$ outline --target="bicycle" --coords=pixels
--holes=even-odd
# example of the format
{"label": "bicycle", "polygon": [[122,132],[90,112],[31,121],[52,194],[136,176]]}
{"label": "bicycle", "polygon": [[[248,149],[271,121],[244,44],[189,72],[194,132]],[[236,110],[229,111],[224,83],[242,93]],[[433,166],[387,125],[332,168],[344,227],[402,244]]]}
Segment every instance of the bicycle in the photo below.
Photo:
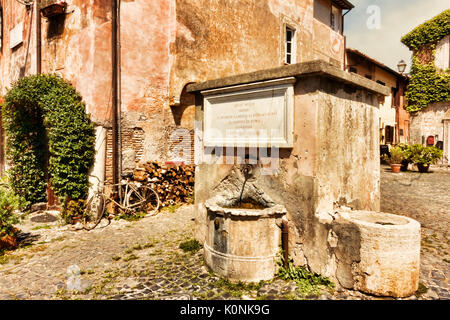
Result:
{"label": "bicycle", "polygon": [[[122,179],[120,183],[116,184],[111,184],[106,181],[101,181],[97,177],[93,176],[99,181],[100,189],[94,192],[94,194],[88,198],[84,212],[84,217],[82,221],[83,225],[83,229],[88,231],[92,230],[98,226],[105,215],[108,204],[112,203],[114,210],[114,214],[118,211],[120,215],[137,215],[137,213],[143,213],[147,216],[153,216],[159,213],[160,202],[158,194],[152,188],[137,182],[130,181],[133,175],[132,173],[127,173],[122,175]],[[105,186],[109,186],[113,190],[117,190],[108,195],[104,193]],[[108,217],[108,226],[115,215],[110,214]],[[89,217],[96,217],[93,221],[89,221]]]}

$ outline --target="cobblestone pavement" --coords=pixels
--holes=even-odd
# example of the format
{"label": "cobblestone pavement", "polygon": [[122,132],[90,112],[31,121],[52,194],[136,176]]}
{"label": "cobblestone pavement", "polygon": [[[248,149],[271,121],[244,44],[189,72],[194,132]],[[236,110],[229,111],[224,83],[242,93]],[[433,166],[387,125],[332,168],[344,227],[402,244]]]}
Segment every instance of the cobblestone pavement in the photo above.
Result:
{"label": "cobblestone pavement", "polygon": [[420,222],[422,235],[421,248],[421,273],[420,282],[428,289],[427,295],[436,299],[450,299],[450,285],[449,281],[450,275],[450,236],[449,232],[450,220],[450,170],[436,168],[429,173],[423,174],[412,171],[404,172],[396,174],[392,173],[389,167],[383,165],[381,183],[381,211],[408,216]]}
{"label": "cobblestone pavement", "polygon": [[[335,300],[368,299],[383,299],[345,290],[332,290],[323,286],[319,292],[292,281],[276,280],[252,285],[232,284],[217,277],[205,268],[202,257],[202,249],[194,253],[185,252],[179,248],[180,243],[192,239],[193,215],[193,206],[186,205],[173,212],[162,212],[154,217],[148,217],[136,222],[114,221],[109,226],[91,231],[71,231],[69,227],[61,227],[59,221],[51,221],[55,213],[29,217],[19,226],[22,231],[22,247],[0,257],[0,299],[206,299],[331,299]],[[383,166],[382,171],[382,211],[408,215],[420,221],[423,227],[421,288],[426,292],[407,299],[449,299],[448,277],[449,273],[448,234],[450,173],[435,173],[419,176],[415,173],[392,174]]]}

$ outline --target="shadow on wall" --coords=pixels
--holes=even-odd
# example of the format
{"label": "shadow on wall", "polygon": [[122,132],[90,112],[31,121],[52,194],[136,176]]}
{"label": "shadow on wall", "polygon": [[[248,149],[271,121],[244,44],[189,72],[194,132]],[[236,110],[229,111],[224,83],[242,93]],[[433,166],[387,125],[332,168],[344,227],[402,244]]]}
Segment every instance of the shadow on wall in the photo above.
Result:
{"label": "shadow on wall", "polygon": [[181,94],[180,97],[180,101],[179,105],[175,106],[171,106],[171,109],[174,122],[176,126],[181,126],[183,117],[187,112],[191,107],[192,109],[192,120],[189,124],[193,129],[194,123],[193,124],[194,118],[195,99],[195,95],[191,94],[186,91],[186,87],[191,83],[188,83],[183,89]]}

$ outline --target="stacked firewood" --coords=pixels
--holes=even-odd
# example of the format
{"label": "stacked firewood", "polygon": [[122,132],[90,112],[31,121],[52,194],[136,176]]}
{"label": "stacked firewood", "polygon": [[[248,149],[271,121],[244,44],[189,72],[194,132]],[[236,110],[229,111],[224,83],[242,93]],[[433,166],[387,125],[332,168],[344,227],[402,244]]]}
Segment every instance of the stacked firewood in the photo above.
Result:
{"label": "stacked firewood", "polygon": [[195,169],[193,165],[185,165],[181,163],[171,163],[161,164],[157,162],[148,162],[134,170],[134,180],[141,182],[156,191],[160,199],[161,207],[169,206],[182,203],[187,203],[191,201],[193,196],[195,176]]}

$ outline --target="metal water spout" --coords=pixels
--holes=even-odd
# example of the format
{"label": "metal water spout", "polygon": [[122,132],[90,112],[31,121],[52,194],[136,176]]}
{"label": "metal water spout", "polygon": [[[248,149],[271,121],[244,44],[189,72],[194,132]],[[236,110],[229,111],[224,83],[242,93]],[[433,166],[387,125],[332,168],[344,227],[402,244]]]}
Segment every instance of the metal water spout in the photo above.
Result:
{"label": "metal water spout", "polygon": [[249,164],[246,164],[242,166],[241,171],[244,175],[244,182],[241,190],[239,199],[238,206],[240,206],[242,201],[243,191],[244,191],[247,180],[252,176],[253,172],[253,166]]}

